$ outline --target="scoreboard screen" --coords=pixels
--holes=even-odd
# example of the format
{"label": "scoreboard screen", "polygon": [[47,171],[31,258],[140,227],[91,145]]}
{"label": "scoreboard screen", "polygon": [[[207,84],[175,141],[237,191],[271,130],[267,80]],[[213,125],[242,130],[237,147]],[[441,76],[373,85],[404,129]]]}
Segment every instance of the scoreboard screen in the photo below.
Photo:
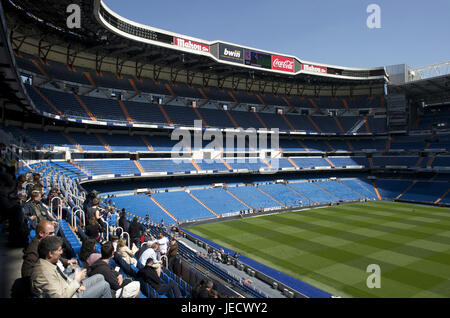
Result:
{"label": "scoreboard screen", "polygon": [[245,64],[248,65],[269,69],[271,69],[272,65],[272,58],[270,54],[249,50],[245,49]]}

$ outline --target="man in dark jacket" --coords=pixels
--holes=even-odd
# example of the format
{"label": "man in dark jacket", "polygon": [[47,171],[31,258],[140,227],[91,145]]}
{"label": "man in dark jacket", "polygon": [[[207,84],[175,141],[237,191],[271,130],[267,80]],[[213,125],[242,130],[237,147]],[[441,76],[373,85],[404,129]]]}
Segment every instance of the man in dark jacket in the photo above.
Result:
{"label": "man in dark jacket", "polygon": [[31,195],[31,200],[25,204],[24,203],[23,209],[23,213],[26,218],[30,221],[30,225],[32,229],[36,229],[37,224],[42,220],[48,220],[52,221],[55,227],[55,235],[58,233],[59,227],[58,223],[55,218],[46,208],[41,201],[42,195],[40,191],[34,190]]}
{"label": "man in dark jacket", "polygon": [[145,267],[139,270],[138,277],[140,277],[146,282],[152,286],[160,295],[165,295],[168,297],[181,298],[181,293],[178,286],[172,280],[167,284],[163,284],[160,278],[161,272],[161,265],[158,263],[154,264],[152,258],[148,258]]}
{"label": "man in dark jacket", "polygon": [[128,231],[130,238],[131,242],[135,244],[139,249],[140,246],[140,241],[141,237],[144,233],[145,229],[142,224],[139,223],[136,216],[133,220],[129,227]]}
{"label": "man in dark jacket", "polygon": [[112,268],[109,263],[114,254],[114,247],[112,243],[108,241],[102,245],[101,252],[102,257],[88,268],[88,275],[91,276],[97,274],[103,274],[105,281],[109,283],[112,290],[117,298],[121,295],[125,298],[131,298],[139,296],[140,287],[140,283],[136,281],[130,283],[123,287],[123,276]]}
{"label": "man in dark jacket", "polygon": [[126,213],[125,209],[122,209],[121,214],[120,212],[119,227],[123,228],[124,232],[128,232],[130,223],[129,222],[126,217]]}
{"label": "man in dark jacket", "polygon": [[169,242],[170,245],[167,253],[168,261],[168,267],[171,272],[175,272],[175,267],[178,249],[178,245],[176,239],[173,237],[172,237]]}
{"label": "man in dark jacket", "polygon": [[[47,220],[43,220],[39,222],[36,228],[36,235],[35,237],[24,251],[23,260],[21,271],[22,278],[23,278],[27,288],[29,287],[31,292],[31,283],[30,279],[33,272],[33,270],[39,259],[38,248],[39,242],[44,238],[48,236],[54,236],[55,232],[53,223]],[[62,257],[61,256],[60,260],[65,268],[70,265],[76,265],[77,263],[76,259],[68,260]]]}
{"label": "man in dark jacket", "polygon": [[[38,251],[38,245],[41,240],[45,237],[50,236],[54,236],[55,232],[53,223],[47,220],[43,220],[39,222],[36,228],[36,235],[35,237],[24,251],[22,268],[21,271],[23,278],[27,278],[31,277],[32,272],[35,265],[39,258]],[[71,260],[66,259],[61,257],[60,259],[65,268],[69,265],[76,265],[77,261],[75,259]]]}

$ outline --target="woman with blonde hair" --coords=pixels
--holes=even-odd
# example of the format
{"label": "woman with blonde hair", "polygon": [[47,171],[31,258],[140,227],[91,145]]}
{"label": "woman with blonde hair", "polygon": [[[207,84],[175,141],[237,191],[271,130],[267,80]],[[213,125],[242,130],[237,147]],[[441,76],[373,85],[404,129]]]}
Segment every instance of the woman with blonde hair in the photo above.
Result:
{"label": "woman with blonde hair", "polygon": [[132,250],[129,249],[127,245],[125,240],[122,238],[120,238],[117,247],[117,253],[129,264],[136,266],[137,264],[137,260],[133,257],[138,249],[137,248],[133,243],[133,245]]}

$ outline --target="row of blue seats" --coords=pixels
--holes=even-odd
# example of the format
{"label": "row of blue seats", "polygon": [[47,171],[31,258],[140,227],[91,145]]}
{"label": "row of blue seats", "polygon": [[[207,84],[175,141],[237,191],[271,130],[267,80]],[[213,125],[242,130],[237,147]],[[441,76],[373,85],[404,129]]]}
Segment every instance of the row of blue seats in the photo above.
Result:
{"label": "row of blue seats", "polygon": [[[193,140],[183,140],[183,144],[179,144],[178,138],[173,140],[168,136],[137,135],[131,136],[127,134],[90,134],[75,132],[65,133],[57,131],[44,131],[39,129],[11,127],[2,127],[2,129],[14,135],[25,137],[31,144],[47,147],[51,146],[68,147],[73,150],[94,151],[108,151],[105,145],[112,151],[142,152],[157,151],[172,151],[176,145],[183,151],[188,151],[199,148],[216,148],[210,141],[204,139],[198,147]],[[450,135],[438,135],[432,139],[428,136],[407,136],[395,137],[387,146],[387,139],[370,139],[364,138],[343,140],[329,139],[324,140],[304,139],[290,139],[280,138],[278,146],[285,152],[322,152],[343,151],[347,152],[358,151],[365,149],[375,149],[382,152],[387,149],[391,151],[408,150],[441,149],[450,149]],[[240,146],[234,141],[231,149],[242,150],[249,150],[249,145]],[[222,143],[222,148],[229,149],[225,138]],[[267,148],[271,148],[271,139],[267,138]],[[259,143],[258,147],[263,147]]]}
{"label": "row of blue seats", "polygon": [[[235,128],[235,122],[239,127],[248,128],[278,128],[284,131],[288,131],[294,129],[300,131],[331,133],[342,133],[341,128],[346,132],[364,118],[358,116],[344,116],[337,118],[326,116],[310,116],[289,114],[281,115],[274,113],[254,113],[250,111],[240,111],[236,110],[228,111],[215,109],[199,108],[195,110],[191,107],[152,104],[147,102],[119,101],[112,99],[88,96],[79,96],[73,93],[68,93],[46,88],[32,86],[25,84],[30,97],[38,108],[48,113],[92,120],[114,121],[165,125],[194,126],[194,121],[203,119],[206,125],[213,127],[230,128]],[[367,125],[362,125],[358,132],[365,133],[386,133],[386,118],[367,117]],[[338,124],[340,118],[344,119]]]}
{"label": "row of blue seats", "polygon": [[180,188],[167,192],[163,191],[149,195],[143,194],[118,196],[111,199],[117,207],[124,207],[143,218],[148,213],[151,220],[158,222],[162,219],[165,224],[173,224],[179,221],[190,221],[228,215],[242,211],[254,209],[281,208],[289,206],[311,206],[317,204],[342,201],[350,201],[372,199],[376,199],[376,194],[365,189],[358,191],[361,185],[355,182],[346,184],[333,180],[320,180],[313,183],[302,181],[291,181],[286,184],[269,184],[230,186],[226,188],[211,188],[197,189],[193,188],[187,192]]}

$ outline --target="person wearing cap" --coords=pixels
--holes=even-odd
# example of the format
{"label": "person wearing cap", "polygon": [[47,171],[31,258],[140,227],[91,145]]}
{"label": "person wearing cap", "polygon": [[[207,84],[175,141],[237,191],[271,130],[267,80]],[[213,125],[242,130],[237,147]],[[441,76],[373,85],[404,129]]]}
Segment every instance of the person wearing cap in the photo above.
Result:
{"label": "person wearing cap", "polygon": [[151,287],[155,289],[158,294],[166,296],[170,298],[181,298],[181,293],[179,288],[177,284],[170,280],[167,284],[162,283],[160,278],[161,274],[161,264],[157,263],[154,263],[152,258],[148,258],[143,268],[138,271],[138,277],[142,278],[145,282],[151,285]]}

